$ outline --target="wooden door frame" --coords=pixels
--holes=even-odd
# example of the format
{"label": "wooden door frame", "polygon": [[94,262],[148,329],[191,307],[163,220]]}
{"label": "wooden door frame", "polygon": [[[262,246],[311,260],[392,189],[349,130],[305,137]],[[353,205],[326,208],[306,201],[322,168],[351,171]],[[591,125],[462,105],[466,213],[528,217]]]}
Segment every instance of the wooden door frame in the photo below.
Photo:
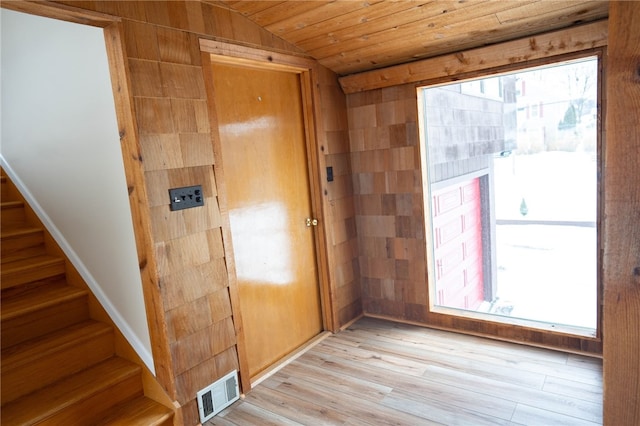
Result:
{"label": "wooden door frame", "polygon": [[[214,63],[241,66],[294,73],[300,76],[302,103],[312,215],[319,220],[314,237],[323,330],[335,330],[337,326],[337,318],[328,264],[326,217],[321,188],[320,151],[317,134],[317,123],[321,114],[319,102],[316,62],[307,58],[200,38],[200,46],[205,85],[209,97],[216,95],[210,66]],[[237,338],[238,354],[241,373],[249,371],[236,274],[225,182],[217,115],[214,102],[209,98],[208,103],[214,158],[214,171],[218,193],[218,199],[222,222],[223,243],[227,264],[231,304]],[[244,392],[251,388],[248,374],[240,374]]]}

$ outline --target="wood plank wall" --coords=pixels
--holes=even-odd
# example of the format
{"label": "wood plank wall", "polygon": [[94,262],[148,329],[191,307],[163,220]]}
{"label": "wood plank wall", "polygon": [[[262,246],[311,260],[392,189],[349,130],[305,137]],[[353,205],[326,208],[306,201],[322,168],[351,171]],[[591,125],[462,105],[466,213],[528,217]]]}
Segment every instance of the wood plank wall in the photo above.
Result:
{"label": "wood plank wall", "polygon": [[[163,384],[180,404],[184,424],[191,425],[199,422],[195,395],[197,391],[238,366],[237,344],[231,308],[221,229],[222,223],[217,201],[215,165],[211,141],[211,129],[198,40],[202,37],[284,52],[300,53],[295,48],[226,8],[194,1],[78,1],[65,0],[56,2],[73,7],[103,13],[122,18],[135,117],[137,122],[153,241],[150,252],[155,253],[159,286],[150,290],[160,292],[167,326],[166,336],[151,336],[154,341],[168,341],[172,380]],[[324,210],[330,212],[327,228],[331,240],[328,245],[338,325],[345,324],[361,313],[353,200],[347,131],[345,98],[333,73],[324,69],[319,77],[324,122],[318,124],[319,142],[325,155],[321,162],[334,167],[335,181],[325,187]],[[202,184],[206,207],[175,212],[169,210],[168,188]]]}
{"label": "wood plank wall", "polygon": [[318,124],[324,129],[325,141],[319,148],[323,154],[324,166],[333,168],[334,181],[330,182],[326,181],[326,171],[322,173],[323,194],[325,198],[325,213],[329,243],[329,269],[330,279],[333,284],[334,318],[335,330],[345,325],[362,314],[362,305],[356,229],[354,195],[348,126],[346,98],[341,89],[336,75],[327,69],[319,66],[319,86],[322,108],[323,123]]}
{"label": "wood plank wall", "polygon": [[[602,354],[602,341],[551,333],[529,328],[518,328],[504,324],[450,316],[430,312],[427,282],[427,268],[425,252],[425,229],[422,179],[418,143],[416,87],[429,83],[425,81],[360,91],[353,86],[347,98],[354,185],[363,305],[365,315],[373,315],[403,321],[537,345],[555,347],[573,351]],[[470,51],[462,53],[474,63],[482,63],[482,58],[476,58]],[[440,59],[434,58],[432,70],[437,73]],[[431,60],[420,61],[421,66],[428,68]],[[349,82],[357,82],[357,76],[351,76]],[[501,44],[492,48],[501,51]],[[442,78],[438,77],[437,82],[442,84]]]}
{"label": "wood plank wall", "polygon": [[609,28],[609,42],[607,64],[607,105],[606,118],[607,140],[605,158],[605,222],[604,237],[605,245],[604,270],[604,424],[628,426],[640,424],[640,126],[640,2],[616,2],[610,3]]}
{"label": "wood plank wall", "polygon": [[360,260],[363,306],[365,313],[384,316],[396,319],[424,322],[427,309],[425,238],[420,162],[418,141],[416,91],[413,83],[351,94],[347,96],[354,189],[356,196],[356,218]]}

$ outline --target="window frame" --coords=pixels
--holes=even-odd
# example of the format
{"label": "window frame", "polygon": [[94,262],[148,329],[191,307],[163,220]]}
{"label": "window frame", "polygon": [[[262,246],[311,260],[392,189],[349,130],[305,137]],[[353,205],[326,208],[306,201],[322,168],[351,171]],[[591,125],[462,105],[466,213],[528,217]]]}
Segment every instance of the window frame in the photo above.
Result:
{"label": "window frame", "polygon": [[[417,98],[420,166],[422,178],[422,186],[427,272],[427,306],[430,325],[475,334],[489,334],[501,339],[505,332],[504,328],[514,328],[506,334],[515,334],[514,330],[528,330],[516,339],[543,346],[554,346],[553,343],[544,344],[528,341],[529,333],[553,334],[554,338],[541,340],[556,341],[557,335],[576,338],[576,351],[592,352],[593,343],[602,344],[603,258],[603,234],[604,184],[603,177],[605,144],[604,121],[605,114],[604,89],[606,80],[605,63],[606,47],[598,47],[531,61],[524,60],[505,66],[482,69],[477,69],[471,72],[430,81],[421,81],[415,84]],[[436,305],[435,280],[435,266],[433,256],[432,214],[430,181],[426,149],[426,135],[423,127],[425,102],[423,94],[423,88],[438,87],[505,75],[517,72],[545,68],[558,64],[580,61],[589,57],[597,57],[597,147],[597,210],[596,214],[597,252],[596,278],[597,282],[596,307],[596,326],[595,333],[587,332],[585,328],[538,322],[530,320],[492,315]],[[559,349],[567,350],[564,346]]]}

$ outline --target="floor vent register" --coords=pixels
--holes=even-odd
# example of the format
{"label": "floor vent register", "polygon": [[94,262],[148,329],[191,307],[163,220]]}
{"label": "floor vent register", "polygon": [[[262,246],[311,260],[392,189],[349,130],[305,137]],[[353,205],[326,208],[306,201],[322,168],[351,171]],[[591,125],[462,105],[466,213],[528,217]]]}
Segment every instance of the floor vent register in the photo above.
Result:
{"label": "floor vent register", "polygon": [[230,405],[234,402],[239,399],[239,389],[237,371],[236,369],[197,393],[197,400],[201,424],[211,418]]}

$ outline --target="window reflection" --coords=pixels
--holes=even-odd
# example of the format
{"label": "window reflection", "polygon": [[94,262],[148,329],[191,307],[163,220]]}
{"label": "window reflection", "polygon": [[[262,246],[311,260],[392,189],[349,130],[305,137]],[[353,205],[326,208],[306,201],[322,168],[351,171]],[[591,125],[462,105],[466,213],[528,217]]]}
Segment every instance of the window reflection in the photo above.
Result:
{"label": "window reflection", "polygon": [[271,202],[235,209],[229,212],[233,237],[233,241],[237,278],[247,283],[252,282],[279,284],[288,284],[294,279],[291,262],[291,242],[289,236],[287,212],[283,203]]}

